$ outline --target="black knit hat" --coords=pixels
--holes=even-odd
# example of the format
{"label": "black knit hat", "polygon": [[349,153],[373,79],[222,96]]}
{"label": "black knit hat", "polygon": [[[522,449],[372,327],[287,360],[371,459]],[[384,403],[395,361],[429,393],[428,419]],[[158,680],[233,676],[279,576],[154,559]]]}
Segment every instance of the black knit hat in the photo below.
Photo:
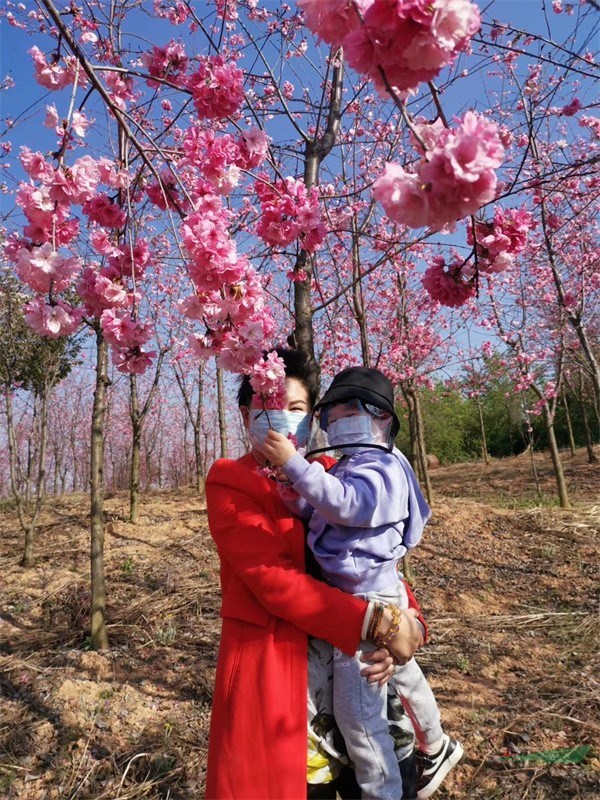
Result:
{"label": "black knit hat", "polygon": [[397,435],[399,428],[399,421],[395,413],[393,386],[387,377],[378,370],[364,367],[350,367],[343,370],[335,376],[331,384],[319,402],[315,405],[315,410],[327,405],[354,399],[358,399],[391,413],[393,417],[392,434],[393,439]]}

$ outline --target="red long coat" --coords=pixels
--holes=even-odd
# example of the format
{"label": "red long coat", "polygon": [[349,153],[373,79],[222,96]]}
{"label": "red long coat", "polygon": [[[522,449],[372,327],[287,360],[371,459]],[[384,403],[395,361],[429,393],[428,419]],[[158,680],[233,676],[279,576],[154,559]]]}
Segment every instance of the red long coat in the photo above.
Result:
{"label": "red long coat", "polygon": [[350,655],[357,649],[367,603],[305,574],[305,537],[302,522],[292,516],[280,499],[275,483],[259,474],[251,454],[236,461],[218,460],[208,474],[206,485],[209,526],[221,559],[222,628],[211,720],[206,787],[207,800],[305,800],[307,748],[307,634],[322,638]]}

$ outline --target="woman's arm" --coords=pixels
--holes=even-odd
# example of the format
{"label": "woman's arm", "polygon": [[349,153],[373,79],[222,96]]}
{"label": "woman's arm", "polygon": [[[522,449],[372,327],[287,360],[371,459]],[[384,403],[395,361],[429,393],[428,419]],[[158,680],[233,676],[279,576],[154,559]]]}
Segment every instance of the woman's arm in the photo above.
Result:
{"label": "woman's arm", "polygon": [[207,479],[206,490],[209,526],[222,560],[227,566],[250,590],[262,607],[274,616],[288,620],[310,635],[325,639],[348,654],[354,653],[358,647],[363,621],[368,605],[365,601],[347,594],[309,576],[292,561],[284,541],[258,501],[238,488],[233,488],[229,475],[220,474],[218,463]]}
{"label": "woman's arm", "polygon": [[[209,474],[206,486],[207,504],[210,530],[223,562],[246,585],[263,608],[273,615],[288,620],[308,634],[322,638],[350,655],[357,649],[369,604],[309,576],[293,562],[285,543],[256,497],[239,489],[249,477],[254,481],[256,476],[231,472],[232,462],[217,462]],[[401,634],[394,637],[389,646],[390,651],[397,660],[406,660],[408,651],[415,652],[422,642],[422,632],[419,624],[409,612],[403,612],[404,625]],[[387,608],[376,633],[384,636],[393,621]]]}
{"label": "woman's arm", "polygon": [[[308,575],[293,562],[285,544],[257,499],[232,486],[232,481],[222,482],[214,475],[220,471],[213,469],[213,474],[209,475],[206,486],[209,526],[221,558],[231,571],[246,585],[263,608],[274,616],[291,622],[309,635],[324,639],[350,655],[357,651],[369,603],[317,580]],[[406,661],[423,642],[422,628],[411,612],[402,612],[402,631],[389,643],[389,650],[398,662]],[[380,636],[386,634],[393,620],[387,608],[377,631]],[[244,481],[233,481],[237,486]]]}

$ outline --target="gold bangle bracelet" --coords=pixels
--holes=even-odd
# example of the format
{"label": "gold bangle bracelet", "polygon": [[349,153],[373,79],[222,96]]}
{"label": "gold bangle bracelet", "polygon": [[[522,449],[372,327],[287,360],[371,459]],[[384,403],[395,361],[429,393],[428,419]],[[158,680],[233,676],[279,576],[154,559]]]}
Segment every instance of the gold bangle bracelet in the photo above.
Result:
{"label": "gold bangle bracelet", "polygon": [[384,605],[381,603],[376,603],[373,609],[367,632],[367,640],[374,641],[375,636],[382,618],[384,610]]}

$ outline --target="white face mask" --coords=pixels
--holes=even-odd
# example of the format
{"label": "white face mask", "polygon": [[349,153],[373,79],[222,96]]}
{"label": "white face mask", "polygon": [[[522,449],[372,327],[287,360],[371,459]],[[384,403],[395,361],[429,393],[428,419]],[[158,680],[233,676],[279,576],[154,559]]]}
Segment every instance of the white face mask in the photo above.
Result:
{"label": "white face mask", "polygon": [[250,410],[249,436],[251,444],[254,446],[263,444],[269,430],[272,429],[287,437],[290,434],[296,438],[297,446],[302,447],[306,445],[310,430],[310,415],[302,411],[272,410],[265,411],[261,409]]}
{"label": "white face mask", "polygon": [[333,447],[338,447],[344,445],[374,444],[374,438],[371,423],[371,417],[362,414],[360,415],[346,417],[330,423],[327,428],[327,436],[329,444]]}

